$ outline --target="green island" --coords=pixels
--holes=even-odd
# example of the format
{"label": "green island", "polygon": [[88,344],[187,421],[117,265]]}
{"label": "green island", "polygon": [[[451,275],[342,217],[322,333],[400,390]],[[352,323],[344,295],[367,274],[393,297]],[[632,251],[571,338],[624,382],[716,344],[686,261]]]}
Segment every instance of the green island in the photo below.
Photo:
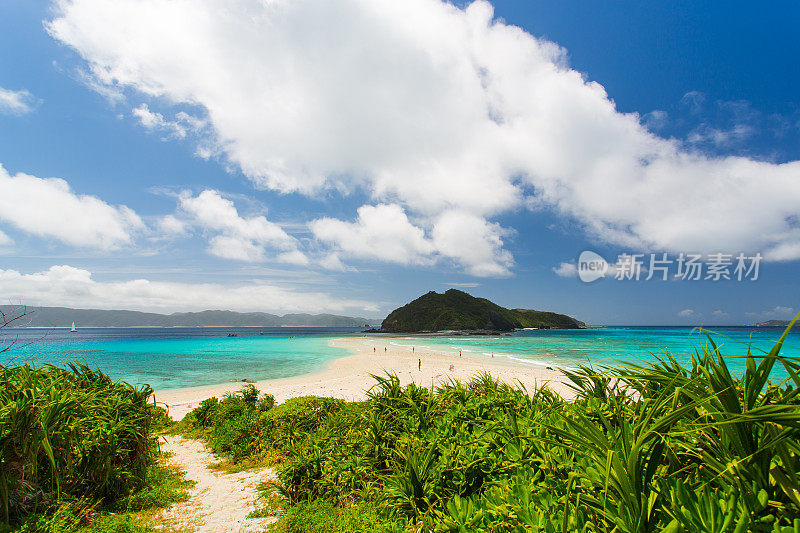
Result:
{"label": "green island", "polygon": [[450,289],[442,294],[431,291],[409,303],[391,312],[382,323],[380,331],[391,333],[419,333],[445,331],[502,332],[526,328],[549,329],[572,329],[584,327],[584,323],[566,315],[545,311],[538,311],[526,309],[506,309],[484,298],[478,298],[457,289]]}
{"label": "green island", "polygon": [[[178,423],[169,422],[163,409],[152,405],[150,389],[111,381],[106,375],[80,366],[35,368],[25,365],[2,369],[0,396],[0,530],[56,532],[169,531],[169,524],[152,524],[154,510],[186,497],[180,474],[165,467],[156,439],[164,432],[202,440],[223,460],[221,468],[233,471],[266,466],[275,467],[276,481],[261,485],[262,505],[251,514],[278,518],[266,531],[301,533],[410,532],[495,533],[548,532],[752,532],[795,533],[800,531],[800,361],[779,355],[788,329],[768,354],[749,355],[743,375],[733,375],[711,336],[686,367],[665,353],[651,363],[621,367],[581,368],[565,372],[575,396],[567,401],[545,387],[526,389],[501,383],[487,374],[432,389],[413,384],[402,386],[394,374],[378,376],[365,401],[350,402],[326,397],[295,397],[281,404],[249,384],[236,393],[205,400]],[[789,377],[778,379],[776,367]]]}

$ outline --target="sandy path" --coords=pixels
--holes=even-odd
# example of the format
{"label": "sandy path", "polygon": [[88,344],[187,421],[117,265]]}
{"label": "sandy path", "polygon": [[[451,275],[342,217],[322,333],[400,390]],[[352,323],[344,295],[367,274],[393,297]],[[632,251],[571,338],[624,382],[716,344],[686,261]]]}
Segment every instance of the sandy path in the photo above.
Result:
{"label": "sandy path", "polygon": [[176,504],[165,511],[163,517],[165,524],[174,529],[193,531],[200,533],[251,533],[262,532],[266,525],[277,520],[273,517],[248,519],[247,515],[254,510],[254,503],[258,496],[256,489],[259,483],[273,478],[272,469],[253,470],[229,474],[209,470],[208,465],[217,461],[216,457],[208,452],[201,441],[184,439],[176,436],[168,436],[162,450],[174,453],[170,461],[184,470],[187,478],[196,482],[187,501]]}

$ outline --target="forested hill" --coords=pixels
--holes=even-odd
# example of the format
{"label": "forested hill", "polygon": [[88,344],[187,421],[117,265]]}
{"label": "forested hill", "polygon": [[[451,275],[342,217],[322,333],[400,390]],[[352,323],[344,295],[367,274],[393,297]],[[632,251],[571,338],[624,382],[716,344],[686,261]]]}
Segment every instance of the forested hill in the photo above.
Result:
{"label": "forested hill", "polygon": [[552,312],[523,309],[507,309],[483,298],[477,298],[457,289],[451,289],[442,294],[432,291],[391,312],[383,322],[381,328],[382,332],[433,332],[446,330],[491,331],[509,331],[522,328],[561,329],[572,329],[584,327],[583,323],[569,316]]}
{"label": "forested hill", "polygon": [[[11,325],[17,327],[69,327],[73,321],[79,327],[189,327],[204,326],[243,327],[247,326],[258,327],[300,326],[356,327],[377,324],[380,320],[325,314],[287,314],[282,316],[261,312],[245,313],[217,310],[164,314],[121,310],[75,309],[60,307],[27,307],[28,315]],[[9,314],[13,314],[11,306],[0,306],[0,311]],[[22,307],[14,306],[13,311],[19,312]]]}

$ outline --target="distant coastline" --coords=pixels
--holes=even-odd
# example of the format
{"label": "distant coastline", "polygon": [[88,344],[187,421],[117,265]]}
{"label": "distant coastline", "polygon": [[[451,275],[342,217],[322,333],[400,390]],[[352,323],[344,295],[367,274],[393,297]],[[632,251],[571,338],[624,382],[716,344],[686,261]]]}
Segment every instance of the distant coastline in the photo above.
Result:
{"label": "distant coastline", "polygon": [[[339,326],[317,325],[293,325],[265,326],[235,325],[210,325],[188,326],[167,326],[153,325],[131,326],[82,326],[82,329],[174,329],[211,328],[221,329],[240,328],[255,329],[259,328],[270,329],[284,328],[289,329],[336,328],[347,328],[357,330],[361,329],[365,326]],[[45,330],[61,329],[70,330],[70,325],[65,326],[13,326],[6,329],[10,330],[19,329],[34,330],[38,329]]]}
{"label": "distant coastline", "polygon": [[209,310],[197,312],[178,312],[169,314],[124,310],[81,309],[75,308],[36,306],[18,306],[2,305],[0,309],[3,313],[10,314],[19,313],[21,309],[27,310],[24,318],[15,322],[14,327],[36,327],[43,328],[70,327],[73,321],[78,328],[133,328],[156,327],[168,328],[183,327],[369,327],[380,324],[380,319],[327,314],[293,313],[282,315],[259,312],[242,313],[224,310]]}
{"label": "distant coastline", "polygon": [[[788,327],[791,321],[789,320],[778,320],[774,319],[763,322],[752,324],[751,327],[760,327],[758,328],[765,327]],[[796,323],[794,327],[799,327]]]}

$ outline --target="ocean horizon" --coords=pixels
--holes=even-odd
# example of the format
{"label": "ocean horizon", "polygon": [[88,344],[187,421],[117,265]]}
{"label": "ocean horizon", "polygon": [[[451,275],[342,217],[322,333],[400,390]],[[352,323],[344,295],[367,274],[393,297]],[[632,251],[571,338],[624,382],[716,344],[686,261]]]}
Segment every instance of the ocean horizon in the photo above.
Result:
{"label": "ocean horizon", "polygon": [[[136,384],[147,384],[157,391],[249,380],[257,381],[305,375],[322,370],[330,361],[350,354],[348,350],[329,345],[330,339],[364,335],[362,328],[298,327],[207,327],[80,328],[73,334],[66,328],[14,328],[3,331],[4,344],[14,343],[11,349],[0,354],[0,365],[85,363],[108,374],[114,379]],[[594,326],[578,330],[531,330],[495,335],[388,335],[396,345],[416,346],[422,355],[426,350],[465,355],[476,358],[504,358],[519,364],[571,368],[580,365],[598,366],[653,361],[658,354],[669,352],[683,364],[689,364],[692,354],[709,340],[697,328],[685,326]],[[734,374],[743,371],[748,345],[756,356],[769,350],[783,333],[783,327],[714,326],[708,328]],[[800,358],[800,331],[789,332],[781,355]],[[781,368],[775,368],[775,378],[786,376]]]}

